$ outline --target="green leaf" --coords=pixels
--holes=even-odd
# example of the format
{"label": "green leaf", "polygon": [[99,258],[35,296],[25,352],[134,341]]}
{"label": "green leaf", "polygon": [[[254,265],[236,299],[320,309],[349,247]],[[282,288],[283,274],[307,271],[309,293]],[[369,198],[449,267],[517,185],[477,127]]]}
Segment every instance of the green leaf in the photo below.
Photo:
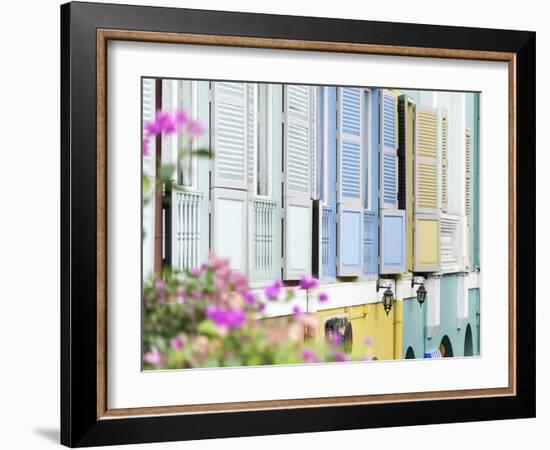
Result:
{"label": "green leaf", "polygon": [[211,149],[205,148],[201,148],[203,149],[199,149],[192,151],[192,154],[197,156],[200,157],[205,157],[210,158],[214,156],[213,152]]}
{"label": "green leaf", "polygon": [[160,166],[159,171],[159,177],[162,182],[165,182],[170,180],[174,172],[175,168],[176,167],[172,164],[164,164]]}
{"label": "green leaf", "polygon": [[209,337],[214,337],[218,335],[218,331],[216,326],[215,323],[210,320],[203,320],[198,326],[197,328],[198,332],[205,335]]}

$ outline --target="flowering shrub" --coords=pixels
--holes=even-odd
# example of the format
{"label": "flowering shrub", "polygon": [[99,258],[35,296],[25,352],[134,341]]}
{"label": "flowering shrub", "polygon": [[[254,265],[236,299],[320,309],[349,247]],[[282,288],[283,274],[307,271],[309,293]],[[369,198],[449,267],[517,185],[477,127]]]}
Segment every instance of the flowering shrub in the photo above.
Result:
{"label": "flowering shrub", "polygon": [[[302,312],[297,306],[283,325],[279,323],[272,324],[262,316],[268,302],[291,302],[294,296],[293,290],[285,291],[280,281],[276,280],[264,288],[265,301],[261,300],[251,290],[247,279],[242,273],[230,270],[228,260],[211,255],[208,261],[199,267],[180,273],[166,270],[162,279],[154,279],[145,286],[143,312],[143,360],[145,369],[163,369],[304,363],[314,363],[324,361],[346,361],[350,358],[344,351],[339,335],[331,336],[325,341],[305,338],[306,330],[317,327],[317,319],[313,315]],[[300,289],[313,289],[319,285],[316,279],[304,277],[300,284]],[[319,297],[329,298],[321,293]]]}

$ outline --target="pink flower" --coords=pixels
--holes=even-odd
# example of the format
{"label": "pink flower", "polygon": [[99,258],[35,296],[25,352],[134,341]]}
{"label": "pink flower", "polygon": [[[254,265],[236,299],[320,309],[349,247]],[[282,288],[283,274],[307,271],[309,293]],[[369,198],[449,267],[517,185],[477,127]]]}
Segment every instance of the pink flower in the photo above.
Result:
{"label": "pink flower", "polygon": [[254,293],[250,291],[249,291],[244,295],[244,299],[247,304],[252,305],[255,303],[256,299],[256,297]]}
{"label": "pink flower", "polygon": [[309,349],[304,349],[301,355],[302,361],[302,362],[307,363],[317,363],[321,361],[319,359],[314,351]]}
{"label": "pink flower", "polygon": [[185,290],[184,286],[178,286],[177,290],[176,291],[176,301],[179,303],[184,303],[185,297]]}
{"label": "pink flower", "polygon": [[319,302],[325,302],[329,300],[329,295],[323,292],[324,293],[320,293],[318,297]]}
{"label": "pink flower", "polygon": [[243,324],[246,319],[246,314],[243,310],[237,309],[224,309],[212,306],[210,306],[205,309],[205,313],[208,318],[213,321],[216,325],[229,328],[234,328],[239,327]]}
{"label": "pink flower", "polygon": [[163,359],[162,354],[158,348],[156,347],[152,347],[151,351],[146,353],[143,358],[145,362],[155,365],[159,365],[161,364]]}
{"label": "pink flower", "polygon": [[201,265],[197,267],[193,267],[191,270],[191,275],[195,276],[196,277],[200,276],[203,270]]}
{"label": "pink flower", "polygon": [[149,137],[148,135],[144,137],[142,141],[142,153],[144,156],[148,156],[149,154]]}
{"label": "pink flower", "polygon": [[198,137],[199,136],[203,133],[205,127],[204,126],[200,121],[196,120],[194,120],[189,123],[187,127],[187,131],[190,136],[194,138]]}
{"label": "pink flower", "polygon": [[345,354],[341,352],[334,352],[332,355],[336,362],[344,362],[349,361],[349,357]]}
{"label": "pink flower", "polygon": [[177,125],[182,126],[188,123],[189,119],[187,114],[185,110],[176,111],[174,115],[174,121]]}
{"label": "pink flower", "polygon": [[170,345],[173,350],[180,351],[184,348],[185,344],[185,342],[182,336],[174,336],[170,341]]}
{"label": "pink flower", "polygon": [[276,299],[280,295],[282,286],[282,284],[280,280],[276,280],[270,285],[266,286],[265,290],[264,288],[264,293],[267,299],[272,300]]}
{"label": "pink flower", "polygon": [[303,289],[308,289],[315,288],[318,284],[319,283],[317,279],[308,276],[304,274],[301,276],[300,283],[300,288]]}
{"label": "pink flower", "polygon": [[371,337],[367,336],[364,340],[364,344],[368,347],[372,347],[373,345],[373,339]]}
{"label": "pink flower", "polygon": [[298,306],[294,306],[292,312],[293,310],[293,315],[301,315],[302,313],[302,311],[300,307]]}
{"label": "pink flower", "polygon": [[193,291],[193,298],[197,300],[200,300],[202,297],[202,291],[198,288]]}
{"label": "pink flower", "polygon": [[263,312],[264,311],[266,307],[265,303],[258,303],[257,307],[257,311],[259,312]]}
{"label": "pink flower", "polygon": [[162,303],[164,302],[165,288],[165,284],[164,280],[160,279],[159,279],[155,281],[155,288],[157,295],[157,299],[158,303]]}
{"label": "pink flower", "polygon": [[248,290],[248,280],[246,276],[240,272],[236,271],[232,272],[231,273],[231,282],[233,285],[233,289],[238,292],[242,294],[246,294]]}

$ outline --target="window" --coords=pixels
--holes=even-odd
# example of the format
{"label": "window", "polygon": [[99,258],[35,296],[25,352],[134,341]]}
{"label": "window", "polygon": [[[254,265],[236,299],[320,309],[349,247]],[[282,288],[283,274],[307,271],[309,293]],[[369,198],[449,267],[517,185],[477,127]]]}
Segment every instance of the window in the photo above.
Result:
{"label": "window", "polygon": [[[196,142],[191,141],[183,129],[179,133],[177,137],[177,184],[186,187],[196,187],[197,183],[196,174],[197,174],[196,159],[191,154],[191,150],[196,148]],[[196,82],[185,80],[177,82],[177,110],[184,110],[188,115],[190,119],[196,119],[197,114],[196,107],[197,103],[196,98]]]}
{"label": "window", "polygon": [[257,85],[257,92],[256,113],[257,119],[255,122],[258,132],[256,133],[257,139],[255,165],[255,175],[256,179],[255,186],[255,192],[257,196],[267,197],[271,197],[271,103],[270,99],[271,95],[271,86],[265,84]]}

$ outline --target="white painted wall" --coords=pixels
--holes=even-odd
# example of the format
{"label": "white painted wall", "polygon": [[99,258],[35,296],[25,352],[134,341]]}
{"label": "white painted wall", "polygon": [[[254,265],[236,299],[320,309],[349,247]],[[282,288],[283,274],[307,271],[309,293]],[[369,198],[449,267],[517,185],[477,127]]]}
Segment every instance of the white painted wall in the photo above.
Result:
{"label": "white painted wall", "polygon": [[[3,212],[0,227],[3,320],[0,335],[3,345],[3,367],[0,393],[3,403],[0,418],[5,425],[0,436],[0,447],[12,449],[58,448],[59,344],[59,142],[59,0],[30,0],[26,2],[6,2],[2,9],[2,68],[0,73],[3,89],[0,112],[4,145],[0,186]],[[497,14],[493,2],[466,0],[443,8],[437,0],[418,2],[358,2],[353,0],[302,2],[291,0],[260,2],[249,0],[160,0],[133,0],[129,3],[303,15],[336,16],[345,18],[537,30],[538,129],[537,180],[539,192],[550,192],[550,178],[545,173],[550,164],[550,141],[545,132],[550,114],[542,107],[550,101],[550,96],[543,83],[550,78],[550,30],[547,26],[548,11],[543,2],[532,0],[500,2]],[[539,383],[538,419],[490,422],[278,436],[133,446],[127,449],[186,449],[190,450],[303,448],[330,449],[360,445],[370,448],[438,449],[443,440],[448,450],[463,450],[466,442],[475,442],[479,448],[489,447],[504,450],[522,448],[530,441],[545,442],[550,421],[550,389],[547,383]],[[550,218],[544,197],[539,194],[537,237],[538,277],[541,281],[550,268],[549,260],[544,254],[550,250],[550,234],[543,231]],[[550,327],[540,326],[550,310],[541,282],[537,299],[538,341],[542,344],[550,339]],[[550,367],[545,346],[538,345],[538,380],[549,379]],[[40,232],[33,245],[34,255],[32,270],[24,270],[29,262],[29,252],[20,249],[29,236],[37,236],[37,217],[48,218],[40,222]],[[33,100],[22,101],[19,86],[38,86],[33,93]],[[20,136],[24,136],[31,142],[22,149]]]}

